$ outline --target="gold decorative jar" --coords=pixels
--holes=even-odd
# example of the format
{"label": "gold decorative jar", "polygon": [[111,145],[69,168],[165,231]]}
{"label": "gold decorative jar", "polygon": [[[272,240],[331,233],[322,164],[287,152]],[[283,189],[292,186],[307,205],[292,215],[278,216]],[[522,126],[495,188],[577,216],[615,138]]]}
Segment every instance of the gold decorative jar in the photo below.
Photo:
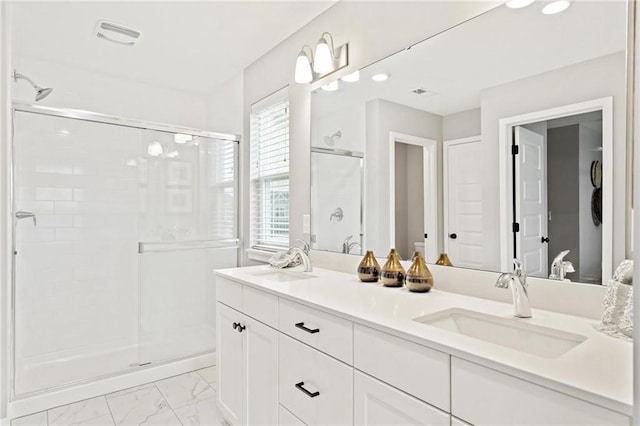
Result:
{"label": "gold decorative jar", "polygon": [[413,258],[413,262],[406,274],[406,282],[405,284],[408,290],[414,292],[428,292],[433,288],[434,280],[432,275],[423,257],[419,252],[415,252]]}
{"label": "gold decorative jar", "polygon": [[445,253],[441,253],[438,259],[435,264],[437,265],[446,266],[453,266],[449,259],[447,254]]}
{"label": "gold decorative jar", "polygon": [[380,276],[381,270],[380,266],[375,257],[373,251],[367,251],[357,268],[358,277],[361,281],[366,282],[377,282]]}
{"label": "gold decorative jar", "polygon": [[400,287],[404,285],[405,271],[400,262],[400,259],[395,249],[391,249],[386,262],[381,270],[380,280],[383,285],[389,287]]}

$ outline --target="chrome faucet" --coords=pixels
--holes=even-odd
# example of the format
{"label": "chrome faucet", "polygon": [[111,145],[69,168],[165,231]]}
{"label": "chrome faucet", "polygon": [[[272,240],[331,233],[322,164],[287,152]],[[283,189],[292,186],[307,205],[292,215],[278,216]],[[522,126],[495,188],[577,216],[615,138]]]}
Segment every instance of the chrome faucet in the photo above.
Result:
{"label": "chrome faucet", "polygon": [[294,259],[297,258],[302,263],[304,272],[312,272],[312,266],[310,258],[307,252],[302,248],[294,246],[289,249],[289,254],[295,255]]}
{"label": "chrome faucet", "polygon": [[342,245],[342,253],[349,254],[353,248],[357,246],[361,247],[360,243],[356,242],[350,242],[350,241],[353,236],[354,235],[350,235],[344,239]]}
{"label": "chrome faucet", "polygon": [[575,268],[571,262],[562,259],[571,251],[569,250],[564,250],[559,253],[554,259],[551,266],[551,273],[549,276],[550,279],[563,281],[567,273],[575,272]]}
{"label": "chrome faucet", "polygon": [[501,288],[508,288],[510,282],[514,306],[514,316],[521,318],[532,318],[527,288],[526,279],[526,275],[523,269],[523,263],[517,259],[513,259],[514,269],[514,273],[502,273],[499,277],[495,284],[496,287]]}

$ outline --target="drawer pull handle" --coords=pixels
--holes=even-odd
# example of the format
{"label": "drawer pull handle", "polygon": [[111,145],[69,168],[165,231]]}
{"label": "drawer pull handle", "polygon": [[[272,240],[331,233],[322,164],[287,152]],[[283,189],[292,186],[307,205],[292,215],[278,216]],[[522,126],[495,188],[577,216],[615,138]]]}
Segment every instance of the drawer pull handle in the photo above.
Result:
{"label": "drawer pull handle", "polygon": [[233,328],[237,330],[237,331],[241,333],[242,331],[246,329],[246,326],[244,326],[240,323],[235,323],[234,321],[233,326]]}
{"label": "drawer pull handle", "polygon": [[299,322],[301,323],[296,323],[295,326],[296,327],[305,331],[311,334],[319,333],[320,329],[310,329],[304,326],[304,322]]}
{"label": "drawer pull handle", "polygon": [[300,390],[304,393],[311,398],[313,398],[319,396],[320,394],[318,391],[314,392],[310,392],[306,389],[304,387],[304,382],[300,382],[296,384],[295,383],[295,387]]}

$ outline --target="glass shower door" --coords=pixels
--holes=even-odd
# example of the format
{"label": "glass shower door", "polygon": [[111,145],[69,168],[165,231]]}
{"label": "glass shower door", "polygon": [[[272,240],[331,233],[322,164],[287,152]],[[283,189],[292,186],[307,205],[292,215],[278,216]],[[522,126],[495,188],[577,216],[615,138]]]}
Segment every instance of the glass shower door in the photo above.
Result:
{"label": "glass shower door", "polygon": [[141,129],[19,111],[14,111],[14,263],[15,318],[14,323],[14,393],[19,395],[123,371],[138,360],[138,243],[137,163]]}
{"label": "glass shower door", "polygon": [[238,243],[237,236],[237,142],[164,132],[146,130],[143,135],[141,151],[146,154],[140,159],[139,200],[139,220],[141,224],[141,237],[139,246],[140,276],[140,363],[144,364],[168,360],[215,350],[215,289],[213,269],[237,266]]}

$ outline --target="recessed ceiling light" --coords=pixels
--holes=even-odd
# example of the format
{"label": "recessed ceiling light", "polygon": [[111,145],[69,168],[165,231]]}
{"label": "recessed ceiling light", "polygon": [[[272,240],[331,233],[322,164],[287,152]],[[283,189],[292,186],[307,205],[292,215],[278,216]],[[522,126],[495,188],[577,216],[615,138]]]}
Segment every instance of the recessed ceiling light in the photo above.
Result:
{"label": "recessed ceiling light", "polygon": [[570,2],[567,0],[558,0],[552,2],[548,4],[543,8],[542,13],[546,15],[550,15],[559,13],[565,10],[570,6]]}
{"label": "recessed ceiling light", "polygon": [[174,135],[174,142],[177,144],[184,144],[193,140],[193,136],[191,135],[177,133],[175,134]]}
{"label": "recessed ceiling light", "polygon": [[355,82],[359,81],[360,77],[360,72],[358,71],[356,71],[352,73],[344,76],[341,79],[346,82]]}
{"label": "recessed ceiling light", "polygon": [[536,0],[510,0],[506,2],[506,6],[510,8],[515,9],[523,8],[531,4]]}
{"label": "recessed ceiling light", "polygon": [[321,86],[322,90],[332,92],[330,91],[335,91],[338,89],[339,85],[338,80],[335,80],[331,82]]}
{"label": "recessed ceiling light", "polygon": [[372,80],[375,81],[379,82],[387,80],[390,76],[388,73],[379,73],[381,74],[376,74],[371,77]]}

